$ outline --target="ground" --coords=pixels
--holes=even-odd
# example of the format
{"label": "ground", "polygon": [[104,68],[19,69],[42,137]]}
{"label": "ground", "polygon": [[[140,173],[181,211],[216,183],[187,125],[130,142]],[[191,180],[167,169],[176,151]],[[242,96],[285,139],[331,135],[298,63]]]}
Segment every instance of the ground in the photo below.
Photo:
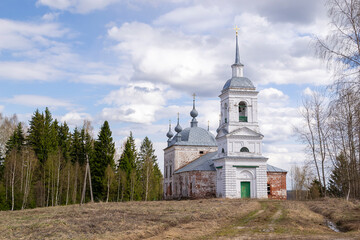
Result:
{"label": "ground", "polygon": [[[29,210],[0,212],[0,239],[146,239],[283,239],[359,239],[360,233],[360,202],[349,202],[339,199],[327,199],[320,201],[310,201],[302,202],[296,201],[252,200],[206,199],[202,200],[110,203],[101,203],[43,208]],[[343,232],[338,233],[330,229],[326,224],[326,220],[330,220],[337,224]]]}

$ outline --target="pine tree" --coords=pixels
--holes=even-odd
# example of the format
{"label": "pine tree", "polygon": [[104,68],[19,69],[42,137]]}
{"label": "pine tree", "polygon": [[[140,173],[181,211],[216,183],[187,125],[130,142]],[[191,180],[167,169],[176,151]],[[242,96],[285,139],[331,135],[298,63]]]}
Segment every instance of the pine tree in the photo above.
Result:
{"label": "pine tree", "polygon": [[115,145],[111,136],[112,134],[109,125],[107,121],[105,121],[101,128],[99,133],[98,138],[95,142],[94,147],[94,155],[91,160],[90,169],[91,167],[92,182],[93,186],[94,198],[100,200],[104,199],[105,193],[105,171],[108,165],[113,168],[115,167],[114,161],[115,149]]}

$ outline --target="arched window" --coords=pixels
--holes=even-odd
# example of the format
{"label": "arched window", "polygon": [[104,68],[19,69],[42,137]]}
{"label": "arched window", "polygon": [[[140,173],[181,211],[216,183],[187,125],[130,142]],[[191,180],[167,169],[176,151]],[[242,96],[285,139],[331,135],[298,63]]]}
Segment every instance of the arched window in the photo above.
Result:
{"label": "arched window", "polygon": [[225,153],[224,148],[222,148],[222,153]]}
{"label": "arched window", "polygon": [[240,152],[249,152],[249,149],[246,147],[242,147],[240,150]]}
{"label": "arched window", "polygon": [[224,122],[227,123],[227,117],[228,113],[227,115],[228,110],[227,103],[225,103],[224,106]]}
{"label": "arched window", "polygon": [[245,102],[243,101],[239,103],[239,122],[247,122],[247,106]]}

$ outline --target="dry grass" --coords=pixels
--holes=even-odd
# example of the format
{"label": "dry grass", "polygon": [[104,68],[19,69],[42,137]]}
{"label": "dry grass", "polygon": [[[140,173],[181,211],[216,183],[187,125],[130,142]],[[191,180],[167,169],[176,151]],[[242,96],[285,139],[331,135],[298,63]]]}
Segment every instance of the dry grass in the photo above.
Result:
{"label": "dry grass", "polygon": [[347,201],[343,199],[326,198],[320,201],[311,201],[307,203],[309,205],[310,209],[314,211],[323,215],[338,225],[339,229],[343,231],[357,231],[360,233],[360,201]]}
{"label": "dry grass", "polygon": [[199,237],[208,231],[210,232],[233,220],[234,218],[245,214],[258,206],[257,202],[253,201],[211,199],[209,200],[142,202],[110,203],[102,203],[88,204],[81,206],[77,205],[53,207],[11,212],[0,212],[0,239],[117,239],[137,239],[152,238],[157,239],[176,238],[191,239]]}
{"label": "dry grass", "polygon": [[[360,215],[356,215],[360,212],[359,205],[326,199],[325,202],[307,202],[285,201],[208,199],[204,200],[146,202],[100,203],[91,204],[53,207],[11,212],[0,212],[0,239],[290,239],[331,239],[335,238],[348,239],[356,239],[360,232],[355,226],[359,227]],[[335,233],[325,226],[324,217],[320,214],[329,215],[331,219],[349,220],[352,225],[351,231],[346,233]]]}

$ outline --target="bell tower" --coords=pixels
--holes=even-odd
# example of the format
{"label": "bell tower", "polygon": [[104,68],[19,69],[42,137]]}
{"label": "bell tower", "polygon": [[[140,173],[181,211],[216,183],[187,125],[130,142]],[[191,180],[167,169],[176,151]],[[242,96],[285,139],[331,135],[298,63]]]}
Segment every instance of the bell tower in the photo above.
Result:
{"label": "bell tower", "polygon": [[225,84],[220,95],[220,106],[221,116],[216,138],[218,147],[217,159],[213,161],[218,173],[217,186],[217,196],[228,197],[232,198],[237,197],[267,198],[266,185],[266,164],[267,158],[262,156],[262,142],[263,136],[260,132],[258,121],[257,108],[257,99],[258,93],[252,82],[247,78],[243,76],[244,72],[244,66],[240,61],[238,38],[238,28],[235,28],[236,32],[236,40],[235,63],[231,65],[232,71],[232,76]]}
{"label": "bell tower", "polygon": [[225,84],[219,97],[221,98],[221,117],[219,129],[225,128],[227,132],[231,132],[240,127],[245,126],[255,131],[259,131],[257,111],[257,97],[258,93],[255,88],[251,81],[247,78],[243,76],[243,71],[244,65],[240,62],[240,58],[238,42],[238,28],[234,28],[236,29],[236,44],[235,63],[231,65],[232,71],[232,78],[228,80]]}

